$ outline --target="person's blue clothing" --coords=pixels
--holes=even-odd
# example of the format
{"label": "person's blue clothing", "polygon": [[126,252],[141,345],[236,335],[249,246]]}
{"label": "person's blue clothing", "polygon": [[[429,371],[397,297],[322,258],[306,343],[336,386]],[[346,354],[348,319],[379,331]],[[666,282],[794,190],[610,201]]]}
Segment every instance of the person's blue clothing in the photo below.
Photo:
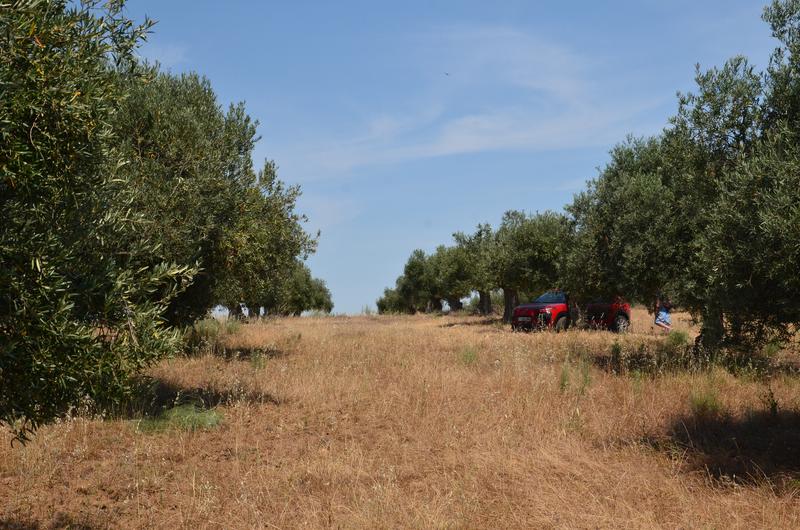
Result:
{"label": "person's blue clothing", "polygon": [[665,307],[660,307],[656,316],[655,323],[664,325],[671,326],[671,317],[669,312]]}

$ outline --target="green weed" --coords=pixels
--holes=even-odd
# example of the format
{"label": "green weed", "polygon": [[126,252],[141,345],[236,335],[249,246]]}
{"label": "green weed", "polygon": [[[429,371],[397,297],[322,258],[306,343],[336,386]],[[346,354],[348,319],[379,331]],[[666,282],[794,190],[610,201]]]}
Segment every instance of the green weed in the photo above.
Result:
{"label": "green weed", "polygon": [[631,372],[632,386],[633,393],[636,399],[640,398],[642,394],[643,390],[645,375],[640,371],[636,370]]}
{"label": "green weed", "polygon": [[257,370],[262,369],[266,366],[268,357],[265,353],[259,350],[252,353],[249,358],[250,363],[253,369]]}
{"label": "green weed", "polygon": [[624,368],[623,350],[622,346],[619,342],[615,340],[611,347],[610,356],[610,362],[612,370],[619,374]]}
{"label": "green weed", "polygon": [[460,352],[460,358],[462,363],[468,366],[474,364],[477,360],[477,353],[476,349],[472,346],[465,346]]}
{"label": "green weed", "polygon": [[772,418],[776,418],[778,415],[778,402],[771,387],[772,386],[768,386],[766,391],[762,398],[762,403]]}
{"label": "green weed", "polygon": [[566,391],[569,387],[570,383],[570,371],[569,366],[567,361],[562,365],[562,369],[560,373],[559,380],[559,389],[562,393]]}
{"label": "green weed", "polygon": [[665,342],[667,347],[673,350],[678,350],[687,347],[689,344],[689,337],[687,332],[678,330],[672,330],[667,336]]}
{"label": "green weed", "polygon": [[690,408],[693,415],[698,418],[712,418],[720,415],[722,409],[716,389],[709,385],[705,389],[697,391],[693,391],[690,396]]}
{"label": "green weed", "polygon": [[580,373],[581,383],[579,390],[579,394],[583,395],[591,384],[591,378],[590,363],[586,357],[581,357],[578,364],[578,368]]}
{"label": "green weed", "polygon": [[783,344],[779,341],[769,341],[762,349],[762,355],[768,358],[773,357],[783,349]]}
{"label": "green weed", "polygon": [[210,429],[219,425],[223,416],[214,409],[204,410],[192,404],[185,404],[167,410],[155,417],[138,420],[137,427],[139,431],[148,433],[161,432],[176,430],[193,431]]}

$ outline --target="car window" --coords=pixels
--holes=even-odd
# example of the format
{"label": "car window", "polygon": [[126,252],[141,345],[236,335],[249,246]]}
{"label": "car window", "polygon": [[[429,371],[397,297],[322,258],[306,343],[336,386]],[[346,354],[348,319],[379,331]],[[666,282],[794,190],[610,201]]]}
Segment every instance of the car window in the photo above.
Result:
{"label": "car window", "polygon": [[536,303],[565,303],[566,299],[565,294],[561,292],[548,291],[540,296],[533,301]]}

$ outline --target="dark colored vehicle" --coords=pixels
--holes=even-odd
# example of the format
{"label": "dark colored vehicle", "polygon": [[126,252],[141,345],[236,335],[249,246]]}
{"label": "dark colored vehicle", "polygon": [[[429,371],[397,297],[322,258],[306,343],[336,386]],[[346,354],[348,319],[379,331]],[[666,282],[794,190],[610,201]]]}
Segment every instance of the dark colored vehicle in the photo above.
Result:
{"label": "dark colored vehicle", "polygon": [[618,295],[609,301],[603,300],[599,300],[589,304],[586,309],[586,321],[589,327],[595,329],[608,329],[620,333],[626,332],[630,326],[630,304]]}
{"label": "dark colored vehicle", "polygon": [[570,324],[570,307],[568,295],[562,291],[555,290],[546,292],[530,303],[517,306],[513,311],[511,324],[513,330],[553,329],[557,331],[566,330]]}

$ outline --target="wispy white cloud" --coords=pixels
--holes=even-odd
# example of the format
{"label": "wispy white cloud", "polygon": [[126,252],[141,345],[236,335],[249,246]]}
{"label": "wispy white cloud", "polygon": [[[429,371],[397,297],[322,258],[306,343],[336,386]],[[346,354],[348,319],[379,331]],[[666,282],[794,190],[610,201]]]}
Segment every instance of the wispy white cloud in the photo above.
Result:
{"label": "wispy white cloud", "polygon": [[394,111],[364,112],[367,117],[352,136],[320,141],[310,149],[304,144],[304,153],[283,161],[293,167],[293,173],[306,179],[342,175],[362,166],[395,163],[424,158],[502,150],[537,151],[607,145],[624,137],[641,114],[663,103],[662,99],[629,99],[615,93],[613,87],[603,85],[598,60],[578,54],[563,46],[511,28],[499,27],[455,27],[416,36],[422,70],[441,73],[421,80],[423,95],[412,95]]}
{"label": "wispy white cloud", "polygon": [[587,84],[581,73],[589,66],[586,60],[565,47],[513,28],[503,27],[469,27],[443,28],[423,38],[431,48],[440,51],[440,60],[447,64],[454,82],[475,86],[479,84],[509,86],[538,92],[557,101],[566,102],[579,102],[585,95]]}

